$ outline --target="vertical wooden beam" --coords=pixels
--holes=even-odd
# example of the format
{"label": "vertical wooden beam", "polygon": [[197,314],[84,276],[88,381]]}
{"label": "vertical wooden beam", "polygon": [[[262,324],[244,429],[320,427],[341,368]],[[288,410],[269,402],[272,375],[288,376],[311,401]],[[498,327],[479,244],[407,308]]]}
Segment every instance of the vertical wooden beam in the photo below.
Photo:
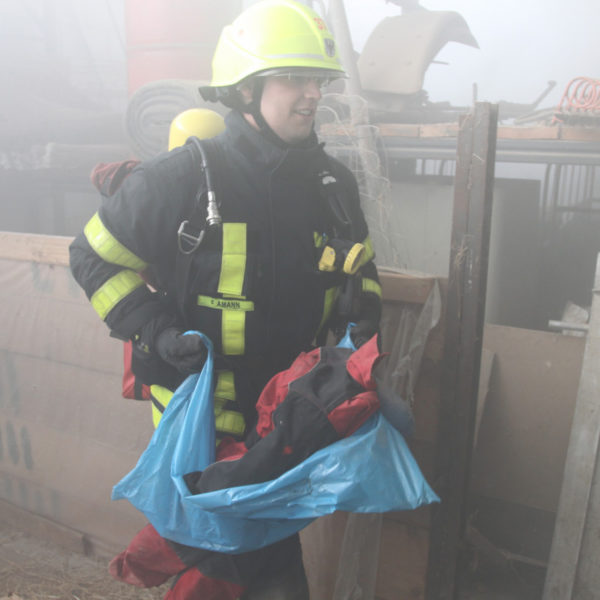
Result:
{"label": "vertical wooden beam", "polygon": [[[585,348],[565,467],[543,597],[544,600],[569,600],[575,597],[588,597],[577,593],[578,582],[582,579],[581,588],[598,591],[597,559],[600,548],[597,535],[588,547],[589,557],[582,554],[584,536],[591,523],[597,523],[590,529],[598,531],[596,514],[600,507],[600,501],[593,491],[600,481],[600,466],[598,458],[600,430],[600,254],[596,268],[589,328]],[[580,575],[581,565],[591,562],[596,567],[586,568]]]}
{"label": "vertical wooden beam", "polygon": [[442,502],[433,508],[426,589],[426,599],[431,600],[449,600],[457,597],[461,546],[465,530],[467,492],[474,432],[484,316],[498,112],[496,104],[476,103],[472,111],[461,119],[457,143],[457,160],[454,199],[443,368],[441,376],[441,390],[440,423],[436,443],[436,476],[433,484]]}

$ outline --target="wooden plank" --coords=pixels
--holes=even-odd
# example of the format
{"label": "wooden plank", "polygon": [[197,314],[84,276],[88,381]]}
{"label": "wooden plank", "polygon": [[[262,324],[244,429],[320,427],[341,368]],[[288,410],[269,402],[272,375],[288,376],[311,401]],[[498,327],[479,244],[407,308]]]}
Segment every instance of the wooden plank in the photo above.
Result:
{"label": "wooden plank", "polygon": [[[600,127],[567,126],[558,124],[557,125],[521,126],[511,126],[505,125],[497,128],[497,139],[530,140],[562,140],[588,142],[595,142],[600,141]],[[456,123],[450,122],[449,123],[417,124],[395,123],[377,123],[378,134],[384,137],[417,138],[445,138],[457,136],[459,128]],[[334,124],[325,124],[321,126],[320,133],[324,135],[345,137],[357,135],[351,125],[345,126]]]}
{"label": "wooden plank", "polygon": [[0,231],[0,258],[68,266],[69,262],[68,247],[73,238],[64,236],[54,236]]}
{"label": "wooden plank", "polygon": [[589,141],[596,142],[600,141],[600,127],[574,127],[562,126],[561,128],[560,139],[574,141]]}
{"label": "wooden plank", "polygon": [[403,302],[424,304],[428,297],[433,287],[436,277],[429,275],[421,275],[404,272],[396,272],[387,270],[384,268],[379,270],[379,274],[382,287],[383,296],[386,301],[395,302]]}
{"label": "wooden plank", "polygon": [[380,135],[394,137],[420,137],[420,124],[409,124],[387,123],[378,123],[376,126]]}
{"label": "wooden plank", "polygon": [[346,512],[339,511],[332,514],[321,517],[310,524],[300,532],[304,564],[307,576],[311,598],[318,599],[329,599],[333,597],[337,575],[337,570],[348,516]]}
{"label": "wooden plank", "polygon": [[[380,558],[375,596],[379,600],[419,600],[424,598],[424,582],[428,559],[428,529],[412,525],[408,525],[400,522],[386,521],[381,532],[381,545]],[[369,598],[373,596],[360,595],[352,597],[361,598]]]}
{"label": "wooden plank", "polygon": [[[72,237],[9,232],[0,232],[0,258],[33,262],[69,266],[69,261],[68,245],[73,241]],[[434,276],[405,273],[399,273],[388,271],[381,271],[381,280],[383,292],[385,299],[394,302],[425,303],[435,280]]]}
{"label": "wooden plank", "polygon": [[19,530],[75,553],[86,554],[92,554],[92,543],[86,534],[75,530],[25,510],[5,501],[0,498],[0,523],[9,524]]}
{"label": "wooden plank", "polygon": [[[581,549],[590,505],[590,501],[597,463],[600,435],[600,380],[598,376],[598,364],[600,364],[600,254],[595,275],[589,330],[585,347],[578,391],[562,485],[557,516],[543,598],[545,600],[569,600],[574,597],[578,565],[581,558]],[[597,553],[594,558],[597,566]]]}
{"label": "wooden plank", "polygon": [[598,567],[598,557],[600,552],[600,464],[597,460],[594,474],[585,527],[583,533],[578,563],[574,597],[579,600],[583,600],[589,594],[589,590],[600,590],[600,571]]}
{"label": "wooden plank", "polygon": [[459,129],[458,123],[451,122],[453,123],[445,123],[427,124],[421,125],[420,133],[420,137],[427,138],[456,137],[458,133]]}
{"label": "wooden plank", "polygon": [[498,138],[507,139],[540,140],[538,139],[551,140],[555,140],[560,138],[560,128],[555,126],[522,127],[514,126],[500,126],[498,129]]}
{"label": "wooden plank", "polygon": [[149,403],[124,400],[121,396],[122,358],[121,342],[107,336],[107,328],[94,312],[81,289],[75,285],[67,266],[1,259],[2,285],[0,319],[0,405],[0,498],[26,511],[38,514],[69,529],[85,533],[95,547],[100,544],[123,547],[144,523],[144,516],[127,503],[115,503],[110,500],[110,489],[134,465],[147,444],[152,432]]}
{"label": "wooden plank", "polygon": [[445,317],[446,324],[439,427],[437,439],[435,489],[443,502],[433,508],[426,590],[427,600],[450,600],[456,596],[461,544],[465,534],[466,500],[475,422],[487,275],[498,110],[496,105],[477,103],[473,111],[462,119],[458,138],[453,220],[447,301]]}
{"label": "wooden plank", "polygon": [[[382,600],[393,600],[413,598],[423,598],[428,547],[427,514],[427,506],[413,511],[407,511],[400,513],[388,513],[383,516],[383,526],[381,530],[381,544],[377,573],[375,597]],[[310,597],[317,600],[334,598],[336,583],[339,574],[344,575],[344,567],[351,568],[339,562],[349,515],[345,512],[337,512],[318,519],[300,532],[304,562],[310,589]],[[352,574],[345,570],[346,575]],[[420,518],[413,517],[420,514]]]}

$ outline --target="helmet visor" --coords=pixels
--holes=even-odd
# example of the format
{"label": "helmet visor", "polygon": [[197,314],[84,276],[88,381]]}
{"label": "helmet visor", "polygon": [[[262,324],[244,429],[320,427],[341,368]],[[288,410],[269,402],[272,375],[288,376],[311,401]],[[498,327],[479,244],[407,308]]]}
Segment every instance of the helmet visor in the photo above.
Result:
{"label": "helmet visor", "polygon": [[310,82],[314,82],[320,87],[325,87],[334,80],[341,78],[347,78],[347,75],[342,71],[323,69],[295,68],[276,68],[258,72],[253,76],[260,77],[270,77],[284,78],[300,86],[308,84]]}

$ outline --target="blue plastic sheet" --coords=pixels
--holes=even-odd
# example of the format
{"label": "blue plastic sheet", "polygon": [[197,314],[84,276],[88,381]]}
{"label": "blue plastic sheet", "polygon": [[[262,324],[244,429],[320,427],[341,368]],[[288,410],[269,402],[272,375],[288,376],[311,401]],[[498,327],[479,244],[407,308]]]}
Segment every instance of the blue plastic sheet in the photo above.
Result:
{"label": "blue plastic sheet", "polygon": [[132,471],[113,488],[112,499],[127,499],[146,516],[162,537],[187,545],[227,553],[238,553],[252,550],[274,543],[302,529],[317,517],[339,510],[354,512],[382,512],[411,509],[439,500],[424,479],[401,434],[380,414],[376,414],[355,433],[317,452],[289,471],[269,482],[235,487],[202,494],[190,494],[182,475],[202,470],[214,461],[215,445],[212,368],[212,343],[202,335],[209,351],[203,372],[188,377],[175,392],[147,448]]}

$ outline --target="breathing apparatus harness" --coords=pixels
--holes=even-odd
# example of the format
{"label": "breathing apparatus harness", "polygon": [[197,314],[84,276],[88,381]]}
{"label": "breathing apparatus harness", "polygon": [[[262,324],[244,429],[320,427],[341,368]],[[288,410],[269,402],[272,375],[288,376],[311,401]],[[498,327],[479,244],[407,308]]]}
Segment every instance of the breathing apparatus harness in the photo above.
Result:
{"label": "breathing apparatus harness", "polygon": [[[194,137],[189,139],[191,139],[200,156],[200,163],[202,172],[204,176],[206,188],[206,215],[204,227],[195,221],[194,214],[188,219],[181,222],[177,232],[178,240],[178,246],[181,253],[187,255],[193,254],[201,244],[205,236],[207,230],[219,227],[222,223],[222,219],[220,213],[206,150],[199,138]],[[204,191],[201,186],[197,193],[194,204],[194,213],[201,209],[202,201]]]}
{"label": "breathing apparatus harness", "polygon": [[[361,266],[365,248],[363,244],[353,241],[355,239],[353,223],[346,209],[338,181],[328,168],[323,168],[318,175],[320,192],[331,218],[333,237],[324,236],[322,253],[318,263],[318,269],[323,272],[341,272],[345,275],[343,285],[337,301],[337,311],[341,321],[349,321],[356,317],[356,301],[360,293],[360,279],[355,276]],[[195,148],[199,151],[201,167],[205,180],[206,190],[200,189],[195,200],[193,213],[189,219],[182,221],[178,230],[178,244],[180,252],[185,255],[191,255],[199,248],[205,237],[207,231],[220,227],[222,223],[219,206],[211,172],[209,155],[220,151],[218,144],[212,144],[210,140],[202,140],[192,138]],[[201,95],[205,101],[219,102],[239,112],[252,115],[262,134],[280,147],[290,146],[278,136],[267,123],[260,110],[260,106],[264,82],[263,77],[254,77],[251,103],[244,103],[237,86],[200,88]],[[204,205],[206,212],[205,221],[203,225],[198,216]],[[206,143],[210,144],[210,152],[207,151]],[[206,192],[206,202],[201,201]]]}
{"label": "breathing apparatus harness", "polygon": [[319,263],[319,270],[326,272],[340,271],[345,275],[337,301],[337,314],[342,322],[333,327],[334,334],[341,337],[345,331],[347,323],[355,319],[358,311],[357,302],[361,292],[360,287],[360,280],[356,275],[361,265],[364,254],[366,250],[364,244],[352,241],[356,238],[352,221],[346,210],[339,184],[337,180],[329,170],[324,170],[319,173],[319,184],[321,193],[329,210],[333,225],[333,237],[324,241],[324,246]]}
{"label": "breathing apparatus harness", "polygon": [[[360,266],[360,260],[365,250],[363,245],[349,241],[352,237],[352,224],[338,190],[337,181],[329,170],[323,170],[319,175],[321,188],[334,222],[335,238],[330,240],[324,249],[318,268],[323,271],[332,271],[341,270],[348,275],[354,275]],[[231,86],[217,87],[206,86],[199,89],[201,96],[205,101],[218,102],[241,113],[251,114],[263,135],[280,147],[290,147],[273,130],[266,121],[261,112],[260,107],[264,83],[264,77],[254,75],[252,83],[252,97],[249,103],[244,102],[239,90],[239,86]],[[207,179],[207,186],[209,186],[208,173],[205,168]]]}
{"label": "breathing apparatus harness", "polygon": [[[219,227],[222,222],[205,145],[207,141],[193,137],[191,139],[200,156],[200,163],[206,186],[206,216],[204,226],[200,223],[196,214],[203,208],[202,198],[204,191],[201,186],[196,196],[194,204],[194,213],[189,219],[182,221],[177,232],[179,251],[185,255],[193,254],[200,246],[208,230]],[[255,77],[253,84],[253,93],[251,102],[245,105],[237,86],[219,87],[211,87],[207,86],[199,88],[201,96],[205,101],[214,102],[220,102],[226,106],[239,112],[251,114],[264,135],[279,145],[284,143],[275,133],[267,123],[260,111],[260,105],[264,83],[261,77]]]}

